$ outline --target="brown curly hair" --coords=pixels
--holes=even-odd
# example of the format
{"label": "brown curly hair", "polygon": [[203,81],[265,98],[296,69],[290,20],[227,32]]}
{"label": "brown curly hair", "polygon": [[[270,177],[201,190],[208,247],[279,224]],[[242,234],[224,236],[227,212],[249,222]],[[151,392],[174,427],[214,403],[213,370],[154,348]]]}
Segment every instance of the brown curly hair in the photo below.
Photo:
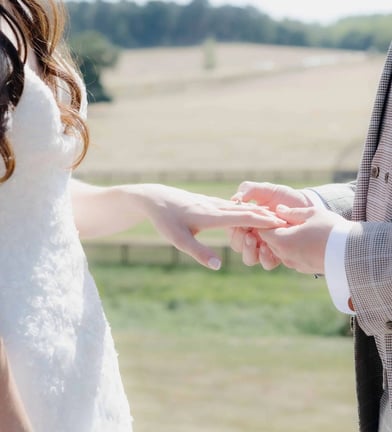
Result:
{"label": "brown curly hair", "polygon": [[[61,119],[65,127],[65,132],[79,136],[84,146],[72,167],[75,168],[83,159],[86,154],[89,142],[89,135],[87,126],[80,114],[82,91],[75,75],[72,60],[63,38],[66,15],[64,5],[53,0],[45,0],[45,9],[37,0],[8,0],[7,8],[0,4],[0,19],[4,20],[13,33],[16,43],[12,43],[8,37],[0,29],[0,154],[5,164],[5,173],[0,179],[0,183],[6,181],[12,174],[15,168],[15,158],[12,144],[7,138],[7,127],[9,114],[17,105],[23,91],[24,83],[24,65],[27,59],[28,48],[32,49],[36,57],[41,76],[52,90],[61,113]],[[70,97],[70,104],[65,104],[60,101],[57,88],[59,80],[66,84]]]}

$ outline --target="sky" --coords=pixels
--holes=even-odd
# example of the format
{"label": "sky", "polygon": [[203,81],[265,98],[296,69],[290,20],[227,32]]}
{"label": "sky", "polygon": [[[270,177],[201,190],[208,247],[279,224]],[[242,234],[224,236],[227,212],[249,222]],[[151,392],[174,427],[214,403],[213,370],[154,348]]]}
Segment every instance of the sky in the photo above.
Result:
{"label": "sky", "polygon": [[296,19],[307,22],[317,22],[327,24],[337,20],[342,17],[361,14],[392,13],[392,0],[296,0],[210,0],[210,4],[214,5],[229,4],[244,6],[249,3],[276,19],[289,18]]}

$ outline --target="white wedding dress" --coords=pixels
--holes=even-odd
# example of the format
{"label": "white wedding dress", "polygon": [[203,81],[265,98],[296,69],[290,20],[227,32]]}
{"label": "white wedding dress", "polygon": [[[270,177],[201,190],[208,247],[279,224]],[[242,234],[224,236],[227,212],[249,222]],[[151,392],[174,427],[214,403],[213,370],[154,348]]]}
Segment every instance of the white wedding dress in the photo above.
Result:
{"label": "white wedding dress", "polygon": [[64,134],[59,111],[52,92],[33,70],[25,65],[25,86],[20,102],[10,118],[9,138],[15,151],[16,169],[12,177],[0,186],[0,334],[4,339],[19,391],[36,432],[130,432],[132,428],[128,404],[121,381],[117,358],[111,334],[94,281],[90,275],[74,223],[69,190],[70,168],[78,151],[76,139]]}

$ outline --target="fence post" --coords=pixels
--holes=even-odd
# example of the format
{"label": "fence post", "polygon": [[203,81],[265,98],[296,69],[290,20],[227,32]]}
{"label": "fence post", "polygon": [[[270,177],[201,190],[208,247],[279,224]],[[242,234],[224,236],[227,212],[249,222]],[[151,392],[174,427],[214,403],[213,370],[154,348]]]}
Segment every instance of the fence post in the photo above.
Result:
{"label": "fence post", "polygon": [[226,245],[222,247],[223,262],[225,267],[225,268],[229,268],[231,264],[231,248],[228,246]]}
{"label": "fence post", "polygon": [[129,244],[121,244],[120,247],[121,263],[124,265],[128,265],[129,263],[129,248],[130,248]]}
{"label": "fence post", "polygon": [[178,266],[180,258],[180,253],[178,249],[174,246],[172,246],[172,263],[171,263],[173,267],[174,267]]}

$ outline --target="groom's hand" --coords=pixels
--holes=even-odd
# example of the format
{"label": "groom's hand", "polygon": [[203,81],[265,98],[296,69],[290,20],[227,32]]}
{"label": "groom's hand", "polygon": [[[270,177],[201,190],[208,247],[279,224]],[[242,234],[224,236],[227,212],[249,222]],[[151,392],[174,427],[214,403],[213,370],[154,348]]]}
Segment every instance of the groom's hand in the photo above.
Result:
{"label": "groom's hand", "polygon": [[[260,183],[246,181],[240,185],[237,192],[232,199],[242,202],[255,201],[258,205],[267,206],[274,212],[278,204],[283,204],[289,207],[310,207],[312,204],[305,194],[298,190],[282,185],[278,185],[266,182]],[[281,261],[271,250],[259,235],[257,230],[237,228],[230,231],[230,240],[232,249],[242,254],[243,261],[246,265],[251,266],[260,263],[265,270],[271,270],[280,265]]]}
{"label": "groom's hand", "polygon": [[279,258],[286,267],[291,268],[303,273],[324,273],[324,261],[327,242],[331,231],[336,224],[353,224],[337,214],[330,211],[314,207],[306,208],[289,208],[283,205],[276,207],[276,214],[281,218],[287,221],[289,227],[269,230],[260,230],[259,233],[263,241],[267,243],[274,255]]}
{"label": "groom's hand", "polygon": [[307,196],[303,192],[284,185],[279,185],[266,182],[261,183],[245,181],[246,182],[241,183],[236,193],[232,198],[232,199],[244,202],[254,201],[259,205],[269,207],[272,212],[276,210],[277,205],[282,204],[292,208],[309,207],[313,205]]}
{"label": "groom's hand", "polygon": [[265,270],[271,270],[280,265],[281,261],[272,252],[266,243],[262,239],[257,229],[251,229],[235,228],[230,231],[230,244],[232,249],[237,252],[242,254],[242,258],[245,265],[250,266],[261,264]]}

